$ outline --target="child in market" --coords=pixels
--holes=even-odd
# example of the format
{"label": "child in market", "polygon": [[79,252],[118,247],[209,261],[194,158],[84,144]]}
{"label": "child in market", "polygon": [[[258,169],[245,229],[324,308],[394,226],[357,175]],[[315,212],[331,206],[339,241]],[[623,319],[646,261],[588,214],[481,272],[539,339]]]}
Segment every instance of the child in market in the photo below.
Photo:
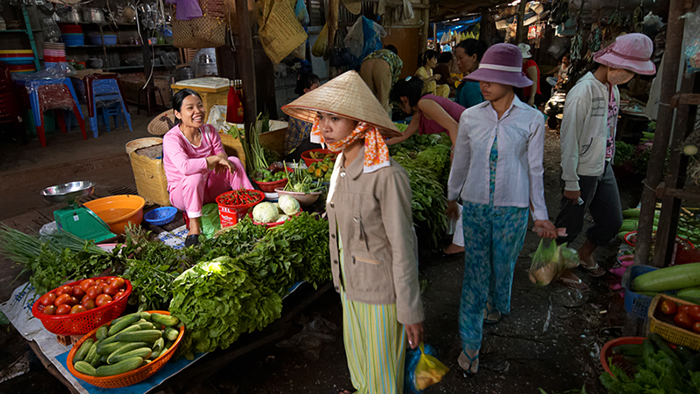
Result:
{"label": "child in market", "polygon": [[543,174],[544,120],[542,114],[517,98],[513,89],[533,85],[522,72],[522,56],[518,47],[511,44],[496,44],[486,51],[478,69],[468,75],[467,79],[479,82],[481,91],[486,101],[465,110],[460,119],[458,136],[448,184],[448,216],[457,217],[457,200],[461,198],[463,205],[463,226],[465,245],[465,266],[459,316],[459,331],[463,349],[458,359],[459,366],[467,373],[477,373],[484,322],[495,323],[510,310],[510,297],[515,263],[523,245],[528,223],[528,207],[534,220],[535,230],[541,237],[556,238],[556,230],[549,220],[544,198]]}
{"label": "child in market", "polygon": [[340,294],[343,311],[343,335],[351,378],[357,393],[403,394],[404,361],[406,345],[416,348],[422,340],[423,307],[420,295],[411,208],[411,189],[406,171],[390,157],[383,138],[401,135],[378,101],[356,72],[349,71],[282,108],[288,115],[313,122],[312,141],[324,142],[332,151],[339,152],[332,177],[326,205],[330,229],[331,266],[335,288]]}

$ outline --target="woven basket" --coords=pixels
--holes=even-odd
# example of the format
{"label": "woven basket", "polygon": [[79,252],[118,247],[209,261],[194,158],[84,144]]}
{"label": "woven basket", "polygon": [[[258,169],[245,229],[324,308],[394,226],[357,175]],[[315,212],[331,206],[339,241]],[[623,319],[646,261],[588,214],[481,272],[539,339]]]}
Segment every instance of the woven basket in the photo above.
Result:
{"label": "woven basket", "polygon": [[225,45],[226,25],[224,15],[224,5],[222,0],[199,0],[199,4],[204,16],[188,20],[179,20],[177,17],[172,19],[173,41],[174,46],[180,48],[204,48],[219,47]]}
{"label": "woven basket", "polygon": [[242,145],[239,138],[235,138],[228,134],[219,132],[219,135],[225,150],[226,154],[230,156],[236,156],[241,162],[245,170],[246,161],[245,160],[245,153]]}
{"label": "woven basket", "polygon": [[649,308],[648,315],[650,323],[649,331],[658,334],[666,340],[672,343],[690,348],[697,351],[700,350],[700,334],[678,327],[664,320],[664,316],[662,316],[656,312],[657,307],[662,301],[667,300],[673,301],[678,305],[688,305],[692,306],[697,304],[679,299],[663,294],[658,294],[653,300]]}
{"label": "woven basket", "polygon": [[[163,206],[170,206],[169,194],[167,187],[167,180],[164,169],[162,159],[153,159],[137,153],[137,149],[145,148],[153,146],[162,145],[162,138],[149,137],[133,141],[127,144],[127,152],[130,158],[133,172],[138,194],[148,201]],[[137,145],[137,148],[130,150],[129,144]]]}

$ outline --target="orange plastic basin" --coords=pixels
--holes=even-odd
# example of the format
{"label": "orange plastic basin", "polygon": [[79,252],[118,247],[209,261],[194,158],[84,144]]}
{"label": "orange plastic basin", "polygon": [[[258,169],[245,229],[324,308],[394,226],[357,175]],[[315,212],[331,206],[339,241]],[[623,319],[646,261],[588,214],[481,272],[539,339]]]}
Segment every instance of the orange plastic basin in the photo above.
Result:
{"label": "orange plastic basin", "polygon": [[98,199],[84,203],[83,205],[91,210],[109,225],[111,232],[124,235],[127,224],[131,223],[135,225],[140,225],[143,218],[143,209],[145,205],[145,199],[137,195],[117,195]]}

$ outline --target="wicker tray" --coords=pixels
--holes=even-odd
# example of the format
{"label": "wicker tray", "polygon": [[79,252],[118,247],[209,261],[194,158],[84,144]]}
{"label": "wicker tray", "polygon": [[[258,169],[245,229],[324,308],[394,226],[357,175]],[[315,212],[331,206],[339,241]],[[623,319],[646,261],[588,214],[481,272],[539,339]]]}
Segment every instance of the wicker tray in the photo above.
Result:
{"label": "wicker tray", "polygon": [[662,294],[658,294],[653,300],[649,308],[648,316],[650,323],[649,331],[658,334],[669,342],[690,348],[697,351],[700,350],[700,335],[688,330],[676,326],[672,324],[668,323],[657,317],[656,309],[658,304],[664,300],[670,300],[679,305],[698,305],[693,303]]}

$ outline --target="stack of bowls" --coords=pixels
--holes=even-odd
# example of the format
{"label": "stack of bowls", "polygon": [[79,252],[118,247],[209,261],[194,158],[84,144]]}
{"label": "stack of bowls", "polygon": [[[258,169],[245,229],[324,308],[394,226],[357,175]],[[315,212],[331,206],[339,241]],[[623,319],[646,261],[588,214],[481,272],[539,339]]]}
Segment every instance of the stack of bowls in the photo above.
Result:
{"label": "stack of bowls", "polygon": [[6,66],[10,72],[11,73],[22,74],[26,74],[33,73],[37,71],[35,66],[36,65],[33,64],[29,65],[10,65]]}
{"label": "stack of bowls", "polygon": [[62,34],[83,34],[83,31],[81,26],[76,24],[63,23],[59,23],[59,28]]}
{"label": "stack of bowls", "polygon": [[44,43],[44,50],[43,48],[45,66],[47,69],[52,67],[61,62],[66,62],[65,52],[65,48],[64,44],[60,43]]}
{"label": "stack of bowls", "polygon": [[34,66],[34,54],[31,49],[25,50],[18,50],[0,50],[0,62],[6,65],[15,66],[23,66],[27,69]]}
{"label": "stack of bowls", "polygon": [[62,39],[66,46],[69,47],[83,46],[84,44],[84,35],[81,33],[62,33]]}

